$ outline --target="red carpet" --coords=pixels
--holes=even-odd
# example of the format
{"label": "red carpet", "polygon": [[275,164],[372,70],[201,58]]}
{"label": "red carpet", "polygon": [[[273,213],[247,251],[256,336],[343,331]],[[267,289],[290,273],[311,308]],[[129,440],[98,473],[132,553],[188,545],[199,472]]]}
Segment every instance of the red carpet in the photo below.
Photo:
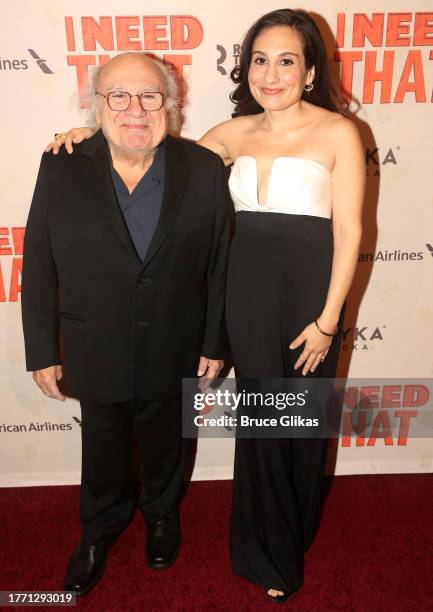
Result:
{"label": "red carpet", "polygon": [[[384,475],[337,477],[333,479],[318,536],[306,559],[304,588],[290,598],[282,609],[306,611],[334,610],[365,611],[433,611],[433,474],[417,475]],[[112,550],[103,579],[87,597],[78,600],[77,608],[99,612],[103,610],[183,611],[187,612],[220,610],[241,612],[265,609],[275,610],[275,604],[267,602],[263,591],[244,580],[231,575],[227,549],[227,533],[230,505],[231,481],[191,483],[182,507],[183,545],[178,562],[167,571],[150,570],[145,566],[143,551],[144,532],[139,515]],[[65,562],[79,536],[78,513],[78,487],[41,487],[17,489],[0,489],[0,590],[61,590]]]}

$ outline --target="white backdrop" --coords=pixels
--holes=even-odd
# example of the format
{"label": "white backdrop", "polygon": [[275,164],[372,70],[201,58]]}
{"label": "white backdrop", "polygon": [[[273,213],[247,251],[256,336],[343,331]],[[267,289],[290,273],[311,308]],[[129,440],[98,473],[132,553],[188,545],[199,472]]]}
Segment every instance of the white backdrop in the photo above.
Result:
{"label": "white backdrop", "polygon": [[[162,0],[154,5],[136,0],[94,2],[55,0],[24,1],[0,5],[0,79],[2,83],[2,129],[4,136],[0,181],[2,193],[0,208],[0,329],[2,349],[0,357],[0,486],[80,482],[80,409],[74,399],[62,404],[43,397],[25,371],[19,300],[22,238],[42,149],[55,133],[83,123],[76,91],[86,81],[87,67],[125,49],[149,50],[182,67],[187,86],[183,135],[196,138],[214,124],[228,118],[232,109],[228,94],[233,88],[228,75],[236,59],[239,42],[251,23],[265,11],[280,7],[280,2],[263,3],[256,0],[218,3]],[[326,39],[334,72],[342,71],[343,84],[359,102],[358,121],[365,145],[368,186],[365,213],[365,232],[356,281],[349,300],[339,374],[360,377],[433,377],[433,318],[432,283],[433,261],[433,214],[431,184],[432,145],[433,15],[426,0],[346,2],[343,14],[336,0],[312,2],[297,1],[297,6],[314,11]],[[403,445],[378,439],[374,446],[335,443],[331,448],[329,469],[338,474],[433,471],[432,441],[408,438]],[[231,478],[233,440],[200,440],[194,478]]]}

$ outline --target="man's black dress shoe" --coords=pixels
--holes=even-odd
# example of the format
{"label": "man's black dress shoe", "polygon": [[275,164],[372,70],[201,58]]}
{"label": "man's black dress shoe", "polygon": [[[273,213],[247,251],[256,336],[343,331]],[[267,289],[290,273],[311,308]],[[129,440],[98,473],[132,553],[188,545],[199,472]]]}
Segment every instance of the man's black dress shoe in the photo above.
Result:
{"label": "man's black dress shoe", "polygon": [[179,553],[181,536],[180,531],[179,511],[176,511],[163,517],[159,520],[148,524],[147,529],[147,533],[146,556],[149,567],[156,569],[165,569],[171,566],[175,561]]}
{"label": "man's black dress shoe", "polygon": [[70,558],[68,564],[65,577],[64,587],[66,591],[75,591],[77,596],[85,595],[94,587],[103,575],[108,548],[106,545],[99,544],[93,545],[84,545],[80,543]]}

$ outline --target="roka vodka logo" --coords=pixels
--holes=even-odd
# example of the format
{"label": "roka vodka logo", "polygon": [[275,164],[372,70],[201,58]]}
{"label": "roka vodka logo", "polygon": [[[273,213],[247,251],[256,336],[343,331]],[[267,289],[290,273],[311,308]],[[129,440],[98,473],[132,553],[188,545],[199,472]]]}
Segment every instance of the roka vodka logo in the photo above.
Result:
{"label": "roka vodka logo", "polygon": [[363,351],[367,350],[371,347],[372,343],[383,342],[384,340],[384,331],[387,325],[381,325],[379,326],[361,326],[349,327],[342,330],[342,350]]}

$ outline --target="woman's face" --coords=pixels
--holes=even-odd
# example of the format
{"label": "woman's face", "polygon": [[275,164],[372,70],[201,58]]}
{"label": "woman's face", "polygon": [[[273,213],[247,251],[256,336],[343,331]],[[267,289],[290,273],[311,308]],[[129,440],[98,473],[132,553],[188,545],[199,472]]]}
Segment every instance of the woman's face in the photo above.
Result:
{"label": "woman's face", "polygon": [[305,85],[311,83],[314,78],[314,68],[306,71],[301,37],[293,28],[286,26],[276,26],[265,29],[257,36],[253,44],[251,62],[248,74],[249,87],[252,95],[259,104],[266,110],[274,111],[283,110],[291,106],[301,98]]}

